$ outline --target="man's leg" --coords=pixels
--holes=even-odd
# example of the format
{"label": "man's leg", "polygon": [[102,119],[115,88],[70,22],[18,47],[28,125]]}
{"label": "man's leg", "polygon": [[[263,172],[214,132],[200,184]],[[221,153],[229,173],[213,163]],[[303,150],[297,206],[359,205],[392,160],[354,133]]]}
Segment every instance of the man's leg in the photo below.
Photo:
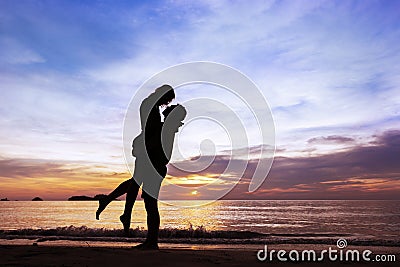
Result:
{"label": "man's leg", "polygon": [[160,217],[158,209],[158,197],[162,180],[166,175],[167,169],[165,166],[161,166],[159,170],[157,175],[154,175],[154,170],[151,170],[143,183],[142,191],[142,198],[144,199],[145,207],[147,215],[147,222],[148,230],[146,240],[143,244],[140,244],[134,247],[137,249],[151,250],[158,249],[158,238],[160,222]]}
{"label": "man's leg", "polygon": [[120,221],[122,222],[124,229],[125,234],[129,234],[132,210],[140,187],[133,178],[129,180],[131,181],[131,182],[128,187],[127,192],[125,205],[124,212],[120,217]]}
{"label": "man's leg", "polygon": [[107,206],[110,202],[128,192],[128,187],[129,189],[131,182],[132,184],[133,179],[132,178],[123,182],[113,191],[110,194],[103,198],[99,200],[99,206],[97,211],[96,212],[96,219],[99,220],[99,217],[101,213]]}
{"label": "man's leg", "polygon": [[145,208],[147,213],[147,221],[148,231],[146,241],[146,245],[150,248],[158,248],[158,235],[160,223],[160,217],[158,209],[158,200],[146,194],[144,197]]}

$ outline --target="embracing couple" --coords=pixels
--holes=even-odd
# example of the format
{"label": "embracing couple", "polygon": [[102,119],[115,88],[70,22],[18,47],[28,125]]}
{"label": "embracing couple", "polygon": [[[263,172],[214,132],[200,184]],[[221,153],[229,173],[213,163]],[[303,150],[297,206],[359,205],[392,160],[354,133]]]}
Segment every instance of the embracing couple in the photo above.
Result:
{"label": "embracing couple", "polygon": [[[126,193],[126,199],[124,213],[120,216],[120,220],[123,225],[125,235],[129,234],[132,210],[140,187],[142,184],[142,197],[144,201],[147,214],[147,222],[148,230],[145,242],[135,247],[147,250],[158,249],[158,235],[160,222],[160,218],[158,208],[158,197],[161,184],[167,173],[167,165],[171,157],[175,134],[183,124],[183,121],[187,113],[185,109],[182,105],[168,105],[175,97],[175,93],[172,87],[168,85],[163,85],[157,89],[142,101],[140,108],[141,132],[133,141],[132,150],[132,154],[136,159],[133,177],[123,182],[113,191],[105,197],[99,200],[99,206],[96,212],[96,219],[98,219],[101,213],[111,201]],[[164,117],[164,122],[161,120],[160,107],[166,107],[162,113]]]}

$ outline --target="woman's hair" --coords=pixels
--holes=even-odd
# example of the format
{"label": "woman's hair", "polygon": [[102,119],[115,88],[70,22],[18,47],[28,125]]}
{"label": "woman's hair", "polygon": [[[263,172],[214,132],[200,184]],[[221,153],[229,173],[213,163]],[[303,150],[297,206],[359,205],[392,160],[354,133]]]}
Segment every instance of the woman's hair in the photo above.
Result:
{"label": "woman's hair", "polygon": [[175,94],[174,89],[169,85],[165,84],[155,89],[154,93],[152,93],[152,97],[153,95],[157,100],[157,104],[160,105],[165,105],[167,104],[175,98]]}

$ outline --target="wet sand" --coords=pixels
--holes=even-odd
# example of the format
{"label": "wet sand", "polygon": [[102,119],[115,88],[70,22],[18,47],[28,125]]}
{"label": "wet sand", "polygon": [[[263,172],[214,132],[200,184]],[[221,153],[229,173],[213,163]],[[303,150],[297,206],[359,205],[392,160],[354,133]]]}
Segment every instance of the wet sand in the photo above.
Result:
{"label": "wet sand", "polygon": [[[192,267],[203,266],[268,266],[272,265],[287,266],[344,266],[398,266],[400,258],[400,248],[396,247],[348,247],[348,249],[357,249],[361,251],[367,249],[371,250],[375,254],[392,254],[396,256],[396,262],[350,262],[340,261],[333,262],[326,259],[322,262],[279,262],[276,257],[272,262],[268,261],[262,262],[258,260],[256,255],[258,250],[263,248],[263,245],[257,248],[253,246],[247,248],[246,246],[225,248],[221,247],[211,248],[209,247],[204,249],[200,246],[187,247],[183,246],[180,247],[162,244],[159,251],[146,251],[134,250],[127,246],[121,247],[109,247],[101,245],[97,246],[67,246],[36,243],[35,245],[0,245],[0,266],[114,266],[188,266]],[[269,251],[273,249],[277,250],[282,249],[289,251],[292,249],[300,250],[310,249],[321,250],[321,245],[314,245],[310,244],[304,245],[299,244],[293,245],[282,244],[268,246]]]}

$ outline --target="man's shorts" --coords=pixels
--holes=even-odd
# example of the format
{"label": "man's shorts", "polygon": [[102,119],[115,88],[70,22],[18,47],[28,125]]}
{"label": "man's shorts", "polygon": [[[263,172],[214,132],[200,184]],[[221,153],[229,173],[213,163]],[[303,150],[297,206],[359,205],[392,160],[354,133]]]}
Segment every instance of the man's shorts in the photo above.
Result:
{"label": "man's shorts", "polygon": [[148,160],[141,160],[140,158],[136,158],[135,164],[135,168],[133,176],[134,179],[138,185],[142,185],[142,198],[150,197],[158,199],[161,184],[167,173],[167,168],[165,165],[159,166],[154,167],[152,163]]}

